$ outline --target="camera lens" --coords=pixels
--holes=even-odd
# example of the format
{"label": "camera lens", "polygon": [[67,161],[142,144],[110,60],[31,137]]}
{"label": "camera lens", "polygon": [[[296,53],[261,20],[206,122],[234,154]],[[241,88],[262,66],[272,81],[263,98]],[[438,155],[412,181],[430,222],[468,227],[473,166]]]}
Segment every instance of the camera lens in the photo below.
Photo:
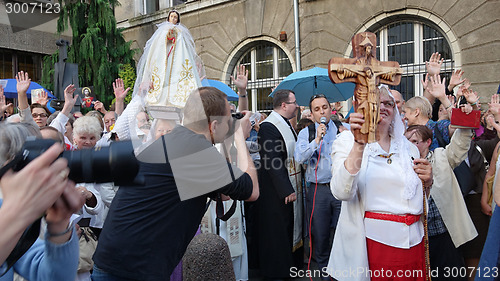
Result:
{"label": "camera lens", "polygon": [[[70,171],[68,178],[72,180],[76,183],[98,183],[113,182],[117,185],[123,185],[133,183],[139,169],[139,164],[134,154],[132,143],[129,141],[112,142],[109,147],[75,150],[77,151],[65,151],[60,155],[67,160]],[[26,141],[21,152],[23,156],[21,160],[13,167],[15,171],[19,171],[30,162],[47,150],[55,141],[47,139],[38,139],[34,140]]]}
{"label": "camera lens", "polygon": [[134,155],[131,142],[124,141],[122,142],[114,142],[108,147],[88,149],[84,149],[75,151],[65,151],[62,156],[68,160],[68,166],[70,170],[69,178],[76,182],[93,182],[97,183],[112,182],[119,185],[133,182],[139,168],[138,163]]}
{"label": "camera lens", "polygon": [[244,114],[240,112],[235,112],[237,113],[232,113],[232,117],[236,119],[242,119],[244,116]]}

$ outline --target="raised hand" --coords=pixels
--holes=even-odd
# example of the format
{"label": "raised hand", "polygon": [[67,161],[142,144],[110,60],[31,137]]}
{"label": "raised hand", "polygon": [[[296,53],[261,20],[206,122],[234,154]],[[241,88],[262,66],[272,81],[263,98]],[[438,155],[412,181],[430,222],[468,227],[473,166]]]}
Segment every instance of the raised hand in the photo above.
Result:
{"label": "raised hand", "polygon": [[464,81],[463,86],[464,87],[467,89],[469,89],[471,85],[470,81],[466,78]]}
{"label": "raised hand", "polygon": [[342,108],[343,107],[341,103],[342,102],[335,102],[334,107],[334,108],[338,113]]}
{"label": "raised hand", "polygon": [[103,103],[99,101],[95,101],[94,104],[94,109],[104,114],[106,114],[107,110],[105,108]]}
{"label": "raised hand", "polygon": [[464,85],[462,85],[460,86],[459,87],[456,93],[457,99],[463,96],[464,95],[464,91],[467,91],[467,87],[466,89]]}
{"label": "raised hand", "polygon": [[29,77],[28,73],[23,71],[20,71],[16,76],[17,83],[16,88],[19,95],[19,93],[23,94],[26,94],[31,82],[31,80]]}
{"label": "raised hand", "polygon": [[424,90],[423,92],[423,96],[428,99],[431,103],[431,104],[434,102],[435,98],[430,93],[431,88],[432,90],[432,86],[429,79],[429,75],[428,72],[425,76],[425,80],[420,79]]}
{"label": "raised hand", "polygon": [[447,95],[448,100],[449,100],[453,107],[454,106],[455,108],[456,104],[455,97],[452,95]]}
{"label": "raised hand", "polygon": [[441,59],[441,55],[437,52],[436,52],[432,54],[429,60],[429,61],[426,62],[426,68],[429,75],[433,76],[440,73],[441,66],[444,60],[445,59]]}
{"label": "raised hand", "polygon": [[73,96],[76,89],[74,85],[70,84],[65,88],[64,93],[64,100],[65,100],[63,108],[61,112],[62,113],[69,117],[74,106],[78,98],[78,95]]}
{"label": "raised hand", "polygon": [[78,98],[78,94],[74,96],[74,92],[76,91],[74,84],[71,84],[67,86],[64,91],[65,104],[68,102],[72,104],[73,107]]}
{"label": "raised hand", "polygon": [[424,90],[427,91],[429,90],[430,83],[429,82],[429,75],[428,72],[425,76],[425,78],[423,81],[421,78],[421,83],[422,85]]}
{"label": "raised hand", "polygon": [[490,103],[487,105],[489,106],[489,110],[494,116],[496,120],[500,120],[500,97],[498,94],[494,94],[491,96]]}
{"label": "raised hand", "polygon": [[486,121],[487,125],[492,126],[495,124],[496,124],[495,119],[495,117],[491,114],[487,114],[486,119]]}
{"label": "raised hand", "polygon": [[236,79],[232,76],[230,76],[232,80],[238,89],[238,90],[242,89],[244,91],[246,90],[248,81],[248,70],[245,70],[245,66],[243,65],[239,65],[237,68],[237,72]]}
{"label": "raised hand", "polygon": [[27,91],[30,85],[31,81],[27,72],[25,73],[24,71],[20,71],[16,76],[16,79],[17,83],[16,87],[18,94],[18,105],[20,110],[24,110],[28,108],[29,106],[27,95]]}
{"label": "raised hand", "polygon": [[7,109],[8,108],[13,106],[13,104],[12,103],[6,104],[6,100],[4,95],[4,91],[3,87],[0,86],[0,115],[4,116],[3,115],[4,113]]}
{"label": "raised hand", "polygon": [[43,106],[46,106],[48,102],[48,93],[46,91],[42,91],[40,94],[40,96],[37,102]]}
{"label": "raised hand", "polygon": [[471,106],[473,104],[478,104],[479,100],[479,98],[477,94],[478,93],[471,90],[467,89],[463,91],[463,94],[469,104],[470,102]]}
{"label": "raised hand", "polygon": [[129,86],[126,90],[124,87],[124,83],[122,79],[121,78],[117,78],[113,84],[113,88],[114,94],[117,100],[119,99],[124,100],[127,94],[130,89],[130,87]]}
{"label": "raised hand", "polygon": [[467,79],[462,79],[463,71],[463,70],[458,69],[453,72],[451,77],[449,83],[448,89],[451,91],[458,85],[462,84]]}
{"label": "raised hand", "polygon": [[445,86],[445,82],[446,78],[444,78],[441,80],[439,75],[434,75],[436,76],[431,76],[430,79],[432,87],[433,88],[429,90],[429,93],[434,97],[438,99],[445,97],[446,97]]}

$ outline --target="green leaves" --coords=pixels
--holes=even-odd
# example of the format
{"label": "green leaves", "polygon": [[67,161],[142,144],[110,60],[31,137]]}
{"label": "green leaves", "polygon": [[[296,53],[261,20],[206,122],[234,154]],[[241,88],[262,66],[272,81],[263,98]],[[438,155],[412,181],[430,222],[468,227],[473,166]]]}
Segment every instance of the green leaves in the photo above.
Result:
{"label": "green leaves", "polygon": [[[97,98],[107,106],[114,97],[111,83],[118,77],[120,66],[128,64],[126,77],[135,77],[135,62],[133,58],[136,50],[130,50],[131,41],[126,42],[122,34],[122,29],[117,29],[112,7],[119,5],[118,0],[58,0],[62,7],[57,26],[59,35],[71,27],[73,37],[68,52],[68,62],[79,64],[79,79],[80,87],[87,86],[94,86]],[[50,89],[53,89],[53,80],[54,64],[58,59],[57,52],[45,58],[42,79],[42,83]],[[126,86],[133,88],[134,78],[131,85],[126,82]]]}

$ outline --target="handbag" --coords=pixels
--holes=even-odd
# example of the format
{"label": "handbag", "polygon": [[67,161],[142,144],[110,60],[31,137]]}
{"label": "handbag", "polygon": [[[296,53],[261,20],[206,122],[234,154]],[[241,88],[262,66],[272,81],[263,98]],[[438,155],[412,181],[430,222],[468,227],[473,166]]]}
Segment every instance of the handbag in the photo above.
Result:
{"label": "handbag", "polygon": [[450,119],[451,123],[451,126],[457,128],[472,128],[476,129],[480,127],[480,117],[481,113],[480,110],[473,110],[468,114],[464,112],[459,108],[452,108],[452,114]]}
{"label": "handbag", "polygon": [[96,249],[97,245],[97,237],[92,230],[88,227],[80,227],[81,231],[81,235],[79,241],[79,248],[80,252],[79,256],[78,273],[88,272],[92,270],[94,262],[92,258]]}

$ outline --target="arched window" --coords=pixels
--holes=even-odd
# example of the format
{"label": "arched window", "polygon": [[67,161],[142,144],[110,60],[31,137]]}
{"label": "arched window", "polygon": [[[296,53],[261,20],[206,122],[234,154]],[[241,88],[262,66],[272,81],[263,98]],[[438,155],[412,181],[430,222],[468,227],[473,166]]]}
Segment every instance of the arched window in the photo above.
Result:
{"label": "arched window", "polygon": [[374,31],[377,36],[377,57],[383,61],[398,61],[404,72],[400,85],[394,87],[402,93],[405,100],[417,95],[421,95],[423,91],[420,80],[425,78],[425,61],[428,61],[432,53],[439,52],[444,60],[441,70],[441,77],[446,77],[448,82],[453,70],[454,64],[453,54],[447,40],[438,27],[418,21],[400,21],[396,22],[392,22]]}
{"label": "arched window", "polygon": [[[246,51],[243,51],[242,56],[237,60],[235,65],[231,72],[234,78],[236,75],[236,67],[241,64],[245,66],[249,73],[247,92],[249,99],[249,106],[252,111],[272,111],[272,98],[268,97],[272,88],[278,84],[287,76],[293,72],[291,64],[288,57],[284,51],[276,45],[270,42],[264,41],[257,41],[248,46]],[[230,86],[235,89],[234,85],[231,80]]]}

